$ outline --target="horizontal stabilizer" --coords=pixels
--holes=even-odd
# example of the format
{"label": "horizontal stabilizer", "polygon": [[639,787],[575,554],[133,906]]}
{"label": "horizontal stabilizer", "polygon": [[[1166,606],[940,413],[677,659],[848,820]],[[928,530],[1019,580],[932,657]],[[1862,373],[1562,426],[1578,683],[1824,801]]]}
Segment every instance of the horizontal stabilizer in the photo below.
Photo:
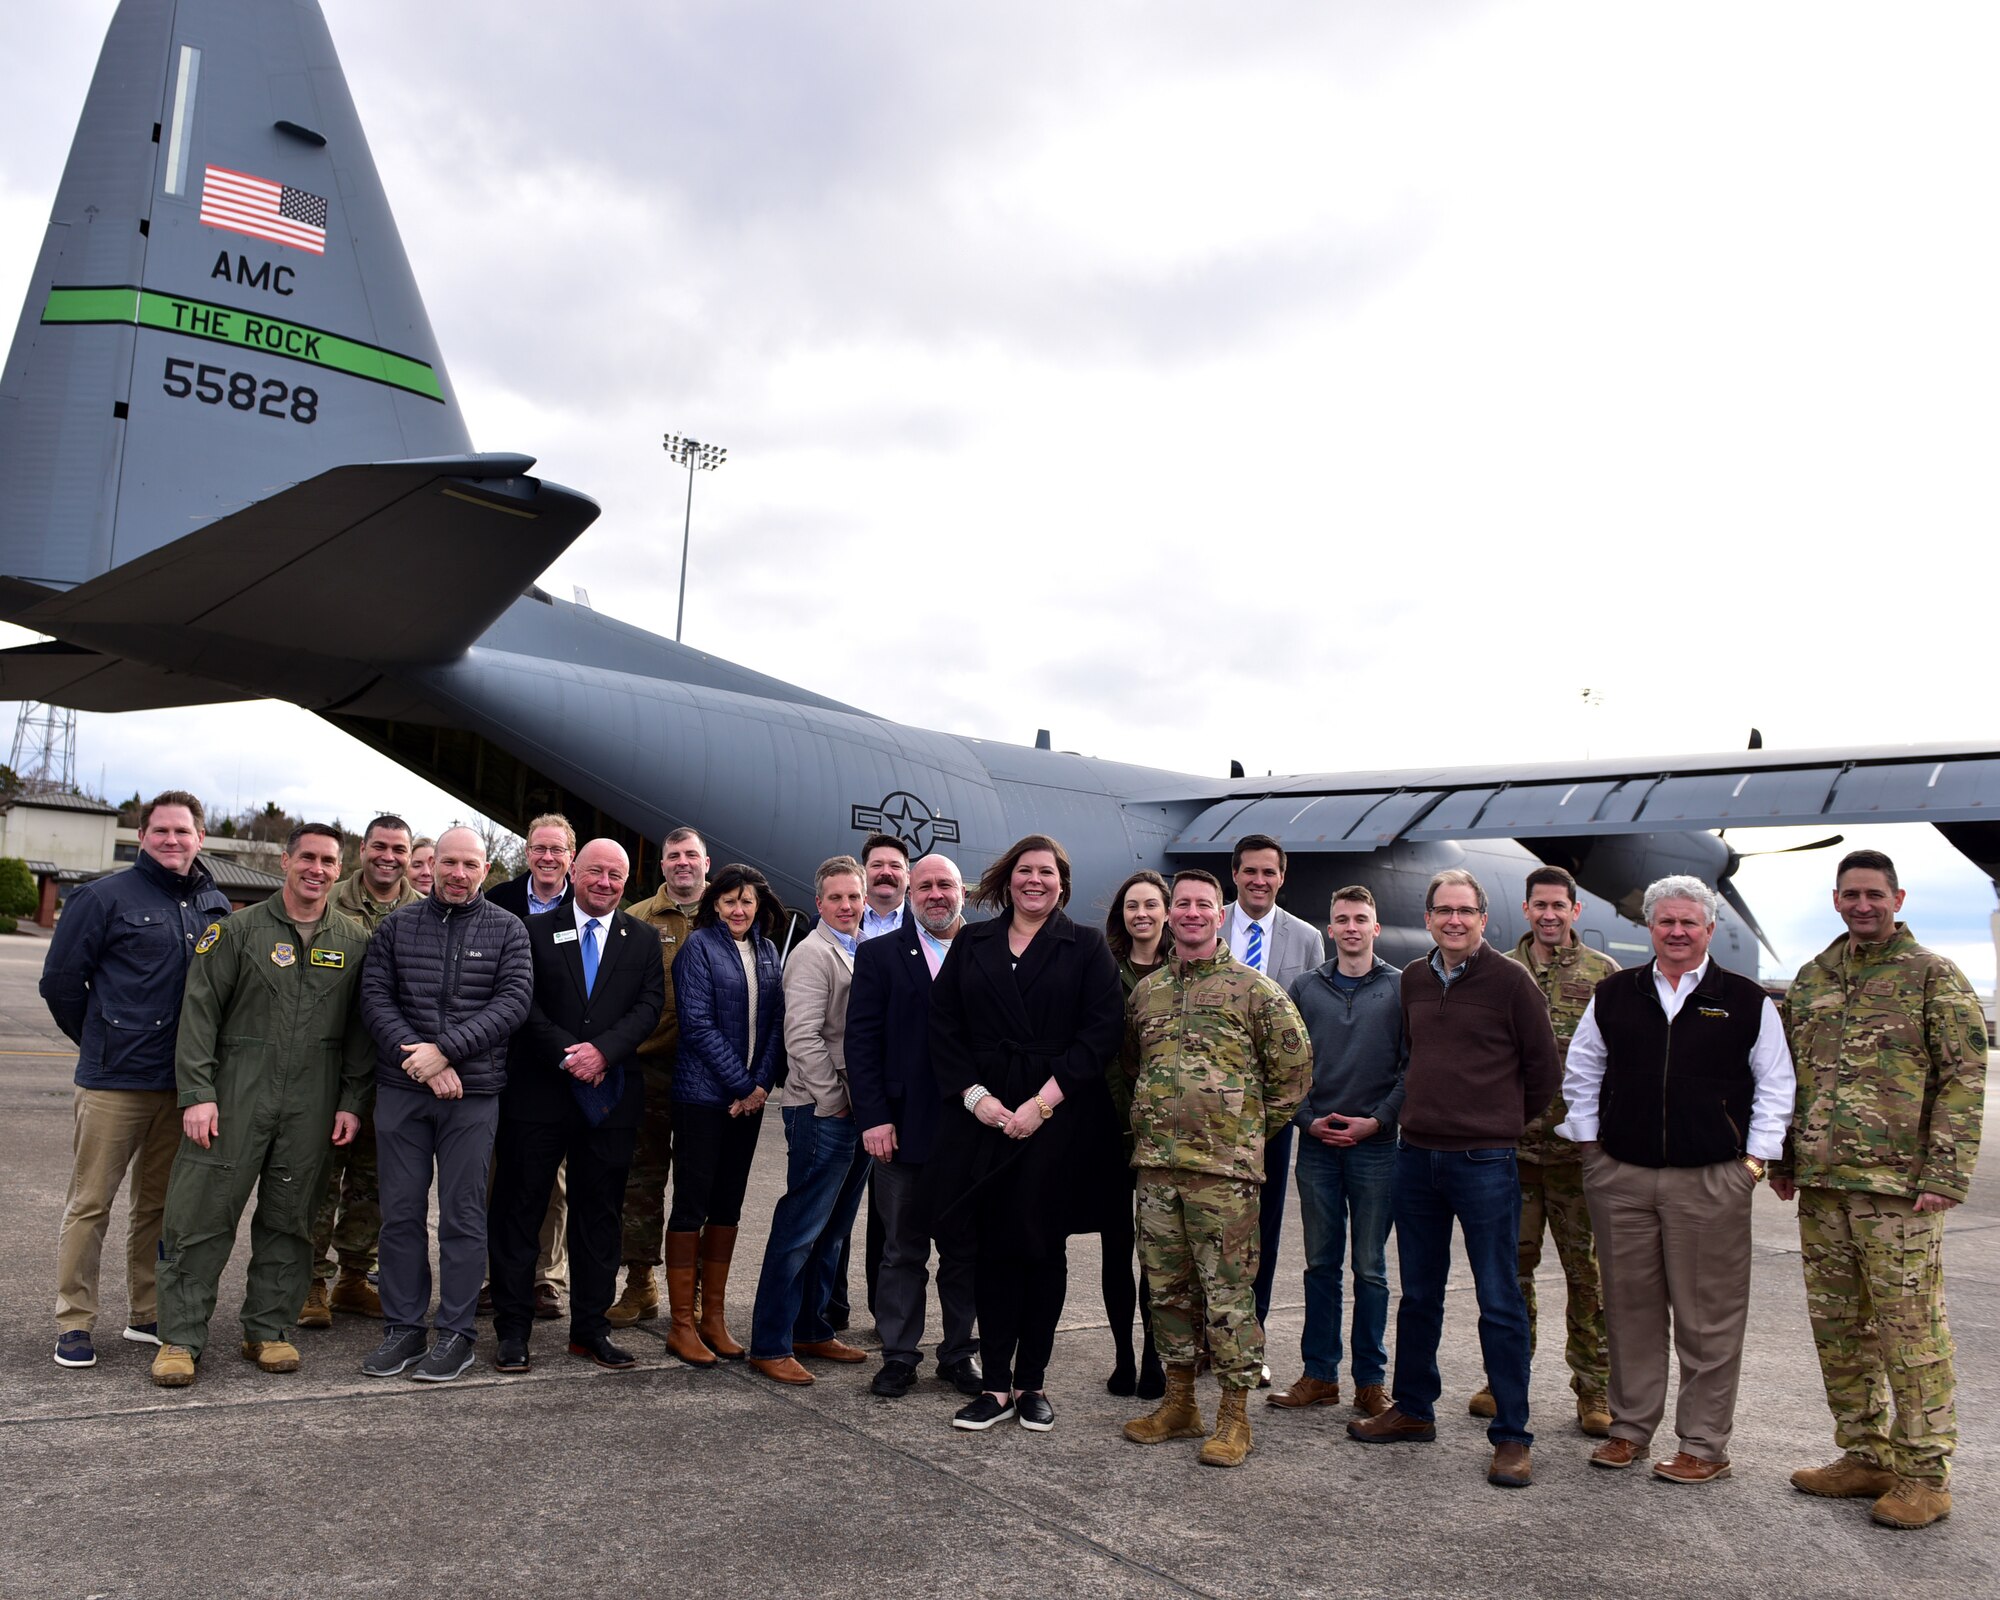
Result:
{"label": "horizontal stabilizer", "polygon": [[247,700],[256,696],[231,686],[123,660],[54,640],[0,651],[0,700],[36,701],[84,711],[105,712],[152,710]]}
{"label": "horizontal stabilizer", "polygon": [[526,475],[531,457],[472,456],[338,467],[241,510],[13,616],[20,625],[105,654],[317,705],[355,690],[372,674],[355,671],[450,660],[463,652],[598,515],[598,506],[582,495]]}

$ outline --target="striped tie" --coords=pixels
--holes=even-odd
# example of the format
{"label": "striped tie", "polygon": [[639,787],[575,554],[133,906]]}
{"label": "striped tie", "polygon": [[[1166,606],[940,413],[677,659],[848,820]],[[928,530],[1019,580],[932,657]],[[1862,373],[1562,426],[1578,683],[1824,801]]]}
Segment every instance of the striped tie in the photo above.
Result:
{"label": "striped tie", "polygon": [[1263,971],[1263,961],[1264,938],[1261,924],[1253,922],[1250,926],[1245,951],[1245,964],[1255,970]]}

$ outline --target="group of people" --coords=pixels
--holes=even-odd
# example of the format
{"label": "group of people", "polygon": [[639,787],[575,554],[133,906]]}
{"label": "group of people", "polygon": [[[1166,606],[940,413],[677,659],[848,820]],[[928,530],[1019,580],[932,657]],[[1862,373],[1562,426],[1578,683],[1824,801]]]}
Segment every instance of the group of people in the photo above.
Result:
{"label": "group of people", "polygon": [[[1425,895],[1431,952],[1400,971],[1378,957],[1375,899],[1358,884],[1333,893],[1325,934],[1277,905],[1289,860],[1267,835],[1236,842],[1230,895],[1206,869],[1134,873],[1114,894],[1103,933],[1070,919],[1071,863],[1056,839],[1030,834],[996,858],[969,893],[955,862],[881,834],[819,866],[805,935],[755,867],[712,864],[692,828],[663,841],[659,891],[626,907],[627,853],[551,814],[530,824],[526,872],[488,893],[484,844],[466,827],[424,841],[392,815],[371,821],[348,877],[336,827],[302,823],[285,843],[280,891],[234,916],[201,863],[201,803],[175,790],[143,809],[138,864],[71,894],[41,984],[56,1021],[78,1045],[75,1161],[62,1228],[56,1362],[92,1366],[98,1264],[111,1198],[132,1171],[128,1338],[156,1345],[154,1382],[192,1384],[243,1209],[256,1193],[241,1353],[266,1372],[300,1367],[290,1333],[349,1310],[385,1321],[365,1373],[449,1382],[474,1361],[476,1314],[490,1296],[497,1369],[528,1371],[534,1323],[569,1313],[569,1352],[616,1371],[637,1364],[612,1333],[667,1313],[667,1351],[696,1368],[736,1359],[778,1384],[813,1384],[812,1362],[865,1363],[845,1339],[850,1239],[865,1194],[867,1294],[883,1349],[872,1392],[900,1399],[919,1377],[932,1259],[942,1316],[933,1353],[962,1431],[1055,1425],[1045,1382],[1067,1289],[1066,1239],[1099,1232],[1116,1362],[1106,1387],[1159,1402],[1123,1429],[1139,1445],[1200,1437],[1202,1463],[1234,1467],[1247,1457],[1294,1139],[1306,1262],[1302,1375],[1266,1398],[1281,1411],[1340,1403],[1344,1266],[1352,1264],[1349,1435],[1368,1444],[1432,1441],[1453,1224],[1472,1268],[1486,1381],[1467,1406],[1489,1420],[1491,1484],[1531,1484],[1528,1384],[1543,1233],[1553,1234],[1567,1289],[1565,1356],[1594,1467],[1633,1465],[1664,1418],[1669,1329],[1681,1362],[1675,1450],[1651,1471],[1681,1485],[1725,1478],[1749,1297],[1751,1199],[1760,1180],[1799,1204],[1808,1304],[1842,1457],[1792,1478],[1808,1494],[1870,1497],[1877,1521],[1917,1528],[1948,1514],[1955,1386],[1942,1292],[1942,1215],[1966,1196],[1979,1137],[1987,1036],[1960,971],[1909,935],[1893,862],[1869,850],[1841,861],[1833,900],[1847,931],[1801,971],[1779,1009],[1757,983],[1709,961],[1717,896],[1695,877],[1665,877],[1643,896],[1654,959],[1628,972],[1577,937],[1578,885],[1558,866],[1528,873],[1521,942],[1504,954],[1486,943],[1487,891],[1468,871],[1438,872]],[[766,1101],[778,1095],[786,1175],[761,1258],[746,1347],[728,1328],[728,1281]],[[1394,1368],[1388,1363],[1389,1233],[1400,1261]],[[1204,1364],[1221,1389],[1211,1427],[1195,1394]],[[438,1209],[435,1316],[427,1210]]]}

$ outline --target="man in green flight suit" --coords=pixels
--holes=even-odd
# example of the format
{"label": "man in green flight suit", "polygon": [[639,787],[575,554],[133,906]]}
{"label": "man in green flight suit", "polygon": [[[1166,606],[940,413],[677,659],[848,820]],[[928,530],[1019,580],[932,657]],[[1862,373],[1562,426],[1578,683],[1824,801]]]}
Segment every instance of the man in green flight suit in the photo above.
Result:
{"label": "man in green flight suit", "polygon": [[1896,915],[1905,900],[1891,858],[1877,850],[1856,850],[1839,862],[1833,901],[1848,930],[1799,971],[1784,1003],[1797,1075],[1797,1107],[1783,1157],[1772,1169],[1772,1190],[1782,1201],[1797,1195],[1807,1304],[1841,1458],[1792,1473],[1795,1488],[1829,1498],[1872,1498],[1872,1520],[1904,1530],[1929,1526],[1950,1514],[1949,1464],[1957,1439],[1954,1346],[1945,1313],[1942,1258],[1945,1214],[1967,1196],[1980,1141],[1988,1041],[1979,1002],[1957,965],[1920,945]]}
{"label": "man in green flight suit", "polygon": [[313,1213],[328,1154],[354,1140],[373,1084],[373,1047],[359,1016],[358,989],[367,936],[359,925],[329,906],[328,895],[339,874],[341,835],[329,824],[306,823],[292,829],[283,858],[284,886],[271,899],[208,928],[197,942],[182,1005],[175,1074],[184,1135],[168,1185],[159,1276],[161,1348],[150,1370],[155,1384],[178,1388],[193,1383],[238,1222],[254,1188],[258,1196],[242,1320],[242,1354],[268,1373],[298,1370],[299,1354],[285,1336],[310,1287]]}
{"label": "man in green flight suit", "polygon": [[1124,1425],[1126,1439],[1147,1445],[1205,1432],[1194,1394],[1197,1307],[1204,1305],[1209,1347],[1222,1392],[1215,1430],[1198,1455],[1202,1465],[1239,1466],[1252,1446],[1245,1405],[1263,1366],[1263,1341],[1254,1301],[1260,1250],[1259,1206],[1266,1140],[1289,1123],[1311,1084],[1312,1054],[1305,1025],[1282,986],[1235,959],[1220,936],[1225,919],[1220,881],[1201,869],[1187,869],[1173,879],[1168,916],[1174,939],[1173,959],[1136,986],[1128,1002],[1126,1062],[1134,1078],[1131,1115],[1139,1180],[1137,1214],[1141,1261],[1151,1288],[1153,1323],[1167,1378],[1166,1395],[1155,1412]]}

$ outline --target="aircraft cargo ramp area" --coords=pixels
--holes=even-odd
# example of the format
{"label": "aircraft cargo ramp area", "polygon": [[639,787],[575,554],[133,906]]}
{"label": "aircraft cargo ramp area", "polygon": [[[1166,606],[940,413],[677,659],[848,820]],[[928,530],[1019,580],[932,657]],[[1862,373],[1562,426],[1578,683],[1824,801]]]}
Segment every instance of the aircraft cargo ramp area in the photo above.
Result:
{"label": "aircraft cargo ramp area", "polygon": [[[1068,1303],[1050,1375],[1056,1430],[956,1434],[947,1424],[959,1399],[926,1372],[902,1401],[867,1393],[874,1367],[815,1366],[814,1387],[786,1390],[735,1365],[697,1373],[664,1354],[664,1320],[619,1335],[641,1360],[637,1373],[607,1373],[566,1355],[563,1322],[537,1324],[532,1374],[495,1375],[490,1324],[480,1323],[480,1363],[450,1386],[371,1380],[357,1370],[381,1324],[341,1314],[330,1332],[301,1331],[302,1373],[263,1376],[235,1353],[248,1223],[223,1285],[209,1353],[194,1389],[168,1393],[147,1382],[150,1348],[124,1342],[123,1200],[107,1234],[95,1370],[67,1372],[51,1363],[56,1240],[70,1162],[72,1053],[35,993],[45,942],[0,938],[0,1104],[8,1131],[0,1215],[0,1597],[638,1594],[666,1596],[1455,1596],[1991,1596],[1999,1587],[2000,1193],[1990,1155],[1970,1202],[1951,1214],[1947,1263],[1962,1433],[1950,1520],[1920,1534],[1873,1527],[1865,1503],[1813,1500],[1789,1488],[1791,1469],[1832,1459],[1831,1429],[1806,1320],[1794,1213],[1763,1190],[1756,1203],[1753,1301],[1730,1479],[1694,1489],[1588,1467],[1560,1357],[1562,1282],[1550,1248],[1541,1270],[1542,1338],[1533,1378],[1535,1487],[1520,1493],[1486,1486],[1484,1426],[1463,1409],[1481,1377],[1471,1285],[1461,1259],[1449,1295],[1437,1443],[1365,1448],[1345,1438],[1346,1405],[1282,1414],[1252,1399],[1255,1451],[1238,1471],[1200,1468],[1193,1440],[1145,1449],[1123,1441],[1118,1426],[1147,1407],[1104,1392],[1111,1353],[1098,1291],[1096,1239],[1072,1241]],[[747,1337],[757,1261],[784,1175],[780,1121],[766,1118],[730,1299],[736,1333]],[[1296,1376],[1303,1307],[1295,1194],[1270,1332],[1279,1383]],[[857,1229],[854,1340],[877,1348],[862,1297]]]}

